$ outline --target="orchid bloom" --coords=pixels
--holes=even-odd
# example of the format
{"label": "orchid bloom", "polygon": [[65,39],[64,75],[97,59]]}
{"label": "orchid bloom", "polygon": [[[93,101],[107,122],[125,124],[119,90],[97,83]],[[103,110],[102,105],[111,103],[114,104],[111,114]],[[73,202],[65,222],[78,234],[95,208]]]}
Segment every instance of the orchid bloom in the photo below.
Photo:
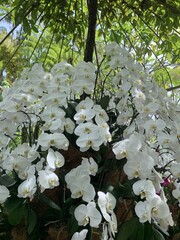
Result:
{"label": "orchid bloom", "polygon": [[62,154],[50,148],[48,151],[47,160],[47,162],[50,168],[54,170],[57,168],[59,168],[63,166],[65,162],[65,160]]}
{"label": "orchid bloom", "polygon": [[82,160],[81,165],[85,167],[87,167],[88,170],[90,175],[91,175],[95,176],[98,170],[98,166],[97,164],[91,156],[89,159],[85,158],[82,158]]}
{"label": "orchid bloom", "polygon": [[33,197],[33,196],[37,189],[36,179],[35,176],[33,176],[23,182],[18,186],[18,197],[27,198],[28,196],[31,200]]}
{"label": "orchid bloom", "polygon": [[156,192],[153,184],[152,181],[148,180],[143,180],[145,179],[137,181],[133,185],[133,190],[136,195],[140,195],[141,199],[149,199],[154,197],[155,195],[156,197]]}
{"label": "orchid bloom", "polygon": [[96,206],[94,202],[89,202],[87,205],[83,204],[79,205],[75,210],[74,214],[77,221],[80,226],[86,226],[88,223],[91,227],[95,227],[95,228],[99,227],[100,222],[101,224],[102,217],[100,213],[96,208]]}
{"label": "orchid bloom", "polygon": [[150,224],[151,222],[151,208],[150,204],[146,201],[142,202],[143,201],[139,201],[135,206],[135,210],[136,214],[139,218],[139,220],[141,223],[145,223],[147,220]]}
{"label": "orchid bloom", "polygon": [[3,204],[6,200],[9,196],[10,198],[10,192],[7,187],[6,187],[2,185],[0,185],[0,204]]}
{"label": "orchid bloom", "polygon": [[72,237],[71,240],[85,240],[87,235],[88,231],[87,229],[83,229],[83,230],[79,232],[75,232]]}
{"label": "orchid bloom", "polygon": [[66,174],[65,179],[66,183],[67,181],[67,186],[71,191],[71,197],[73,198],[77,198],[82,197],[83,200],[87,202],[89,202],[94,199],[95,195],[95,190],[93,186],[90,182],[89,169],[85,166],[87,165],[81,165],[76,168],[71,170],[70,172]]}
{"label": "orchid bloom", "polygon": [[106,219],[106,221],[110,222],[111,217],[111,213],[112,214],[116,204],[116,200],[114,196],[111,193],[107,192],[106,194],[103,192],[99,191],[98,194],[98,206],[99,206],[104,218]]}
{"label": "orchid bloom", "polygon": [[50,146],[54,146],[58,149],[60,149],[67,150],[69,145],[69,142],[67,138],[61,133],[54,133],[50,134],[46,133],[41,133],[41,134],[38,139],[38,141],[39,145],[43,147],[43,150],[47,150]]}
{"label": "orchid bloom", "polygon": [[51,171],[47,168],[45,170],[41,170],[38,172],[39,178],[38,176],[38,181],[41,188],[41,192],[42,192],[46,189],[51,189],[59,185],[59,181],[58,177],[55,173]]}

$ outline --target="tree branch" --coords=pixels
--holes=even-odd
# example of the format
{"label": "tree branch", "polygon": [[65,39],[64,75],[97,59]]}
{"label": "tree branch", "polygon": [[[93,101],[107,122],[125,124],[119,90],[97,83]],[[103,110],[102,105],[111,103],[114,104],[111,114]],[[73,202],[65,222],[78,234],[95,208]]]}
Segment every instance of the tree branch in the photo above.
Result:
{"label": "tree branch", "polygon": [[168,91],[177,90],[175,89],[180,89],[180,85],[179,85],[165,89]]}

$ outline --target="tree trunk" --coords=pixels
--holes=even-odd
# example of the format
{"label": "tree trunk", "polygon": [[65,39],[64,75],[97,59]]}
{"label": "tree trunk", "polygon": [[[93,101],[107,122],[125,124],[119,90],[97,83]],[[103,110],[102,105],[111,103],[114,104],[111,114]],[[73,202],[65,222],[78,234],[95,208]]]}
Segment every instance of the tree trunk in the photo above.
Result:
{"label": "tree trunk", "polygon": [[88,30],[86,42],[84,57],[84,61],[89,62],[87,61],[92,62],[93,60],[93,55],[95,43],[95,34],[96,30],[97,12],[97,8],[98,4],[97,1],[99,0],[87,0],[88,10],[89,14],[88,19]]}

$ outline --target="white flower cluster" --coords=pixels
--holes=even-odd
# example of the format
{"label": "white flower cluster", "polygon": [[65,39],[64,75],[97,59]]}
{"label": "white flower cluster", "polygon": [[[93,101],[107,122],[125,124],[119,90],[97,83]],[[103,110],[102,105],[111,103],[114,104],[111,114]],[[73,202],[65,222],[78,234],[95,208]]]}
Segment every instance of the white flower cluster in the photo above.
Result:
{"label": "white flower cluster", "polygon": [[[84,91],[89,94],[92,92],[95,79],[95,67],[90,63],[80,62],[76,68],[66,63],[61,63],[57,64],[52,68],[51,73],[45,72],[41,64],[35,64],[31,70],[26,70],[21,74],[21,78],[14,82],[11,88],[5,88],[2,94],[3,100],[0,104],[0,113],[1,127],[0,140],[1,160],[0,165],[7,175],[14,171],[22,181],[18,188],[18,196],[24,198],[33,198],[39,185],[42,193],[46,189],[51,189],[59,185],[59,178],[55,172],[56,169],[62,167],[65,161],[59,150],[68,150],[69,142],[64,133],[65,132],[72,134],[74,130],[75,124],[73,120],[67,117],[63,107],[67,107],[67,100],[72,93],[79,95]],[[16,141],[16,135],[22,134],[22,144],[19,143],[17,146],[9,147],[10,140]],[[39,152],[47,153],[45,156]],[[9,196],[7,193],[3,196]],[[7,192],[10,191],[5,187]],[[4,197],[2,203],[6,198]]]}
{"label": "white flower cluster", "polygon": [[129,179],[138,178],[143,179],[148,178],[151,176],[152,170],[155,164],[154,155],[156,157],[155,153],[152,157],[152,153],[148,146],[144,144],[142,135],[138,133],[133,133],[130,137],[129,139],[126,139],[116,143],[113,147],[113,150],[115,154],[117,159],[121,159],[125,157],[126,157],[128,161],[127,162],[124,166],[124,170],[127,175]]}
{"label": "white flower cluster", "polygon": [[83,158],[81,165],[73,169],[68,173],[66,174],[65,179],[67,183],[67,187],[71,190],[71,197],[73,198],[77,198],[82,197],[83,200],[87,202],[89,202],[94,199],[95,195],[95,191],[93,186],[90,182],[90,175],[95,175],[98,169],[98,167],[95,161],[91,158],[89,160],[85,158]]}
{"label": "white flower cluster", "polygon": [[[77,144],[80,148],[81,152],[87,151],[90,148],[95,149],[93,150],[98,151],[100,146],[107,143],[107,142],[111,141],[111,135],[109,131],[109,127],[107,123],[107,121],[110,119],[105,111],[100,105],[94,104],[93,100],[87,97],[86,99],[81,101],[76,107],[77,112],[74,116],[75,121],[79,125],[75,128],[74,132],[78,137],[77,141],[76,142]],[[94,118],[94,123],[93,121]]]}
{"label": "white flower cluster", "polygon": [[[76,146],[81,153],[90,150],[92,152],[101,150],[102,145],[110,147],[113,140],[112,150],[117,160],[126,159],[124,171],[129,180],[136,179],[133,188],[134,193],[140,200],[136,202],[135,211],[141,223],[148,221],[155,223],[165,232],[173,222],[164,191],[164,184],[167,179],[174,187],[172,194],[180,203],[180,185],[179,181],[180,175],[180,107],[172,102],[171,98],[167,96],[166,91],[160,88],[149,76],[139,64],[134,62],[130,54],[124,49],[120,48],[118,44],[114,43],[106,46],[106,54],[109,59],[110,72],[113,72],[112,81],[113,85],[116,90],[116,100],[113,104],[113,113],[116,119],[111,125],[111,120],[106,111],[90,97],[80,100],[80,96],[84,93],[91,96],[93,93],[96,76],[96,67],[91,63],[80,62],[74,67],[67,63],[58,63],[52,68],[50,73],[45,72],[41,64],[35,64],[31,70],[25,70],[22,74],[20,79],[14,82],[11,88],[5,88],[2,93],[3,100],[0,104],[0,161],[1,175],[8,175],[18,181],[17,194],[18,198],[33,198],[39,190],[43,191],[59,186],[60,182],[57,169],[63,167],[66,163],[63,153],[68,151],[72,139],[76,139]],[[114,209],[117,201],[111,193],[105,193],[95,187],[91,180],[97,173],[99,167],[93,157],[83,158],[81,164],[68,172],[65,176],[66,183],[71,193],[71,198],[83,200],[74,211],[75,218],[80,226],[101,227],[102,231],[101,240],[107,240],[114,239],[118,227]],[[10,188],[0,185],[0,204],[4,203],[11,194]],[[89,230],[84,229],[80,232],[73,233],[72,240],[85,240]],[[69,110],[69,103],[74,106],[73,111]],[[112,96],[108,89],[103,90]],[[119,131],[123,127],[123,131]]]}
{"label": "white flower cluster", "polygon": [[140,220],[140,222],[144,223],[144,222],[148,221],[151,223],[152,219],[155,223],[158,223],[163,231],[166,231],[168,226],[173,226],[173,222],[171,214],[168,207],[167,200],[164,195],[162,191],[159,195],[161,196],[157,195],[156,190],[151,180],[140,180],[136,182],[135,182],[133,186],[133,190],[136,195],[140,195],[141,199],[145,199],[145,201],[140,201],[136,204],[135,209],[135,211]]}
{"label": "white flower cluster", "polygon": [[[127,127],[123,134],[124,139],[114,144],[113,151],[117,159],[127,158],[127,162],[124,166],[124,171],[130,179],[136,178],[141,179],[132,186],[138,196],[136,187],[139,186],[141,194],[151,194],[145,189],[151,185],[151,193],[153,196],[145,198],[147,200],[138,202],[135,208],[136,213],[142,223],[146,221],[151,222],[151,218],[159,224],[165,232],[169,225],[173,226],[173,221],[164,195],[163,184],[164,179],[168,176],[170,182],[174,179],[178,179],[180,175],[179,158],[179,151],[180,147],[179,142],[179,127],[178,122],[180,122],[179,106],[173,103],[171,98],[167,96],[166,91],[160,88],[144,71],[139,64],[135,63],[129,54],[125,50],[120,48],[117,44],[113,43],[106,47],[106,54],[111,58],[110,65],[112,69],[118,68],[118,71],[113,79],[115,86],[120,86],[117,95],[120,99],[116,107],[119,113],[117,120],[117,124],[122,125],[126,125]],[[180,201],[179,185],[177,181],[172,195]],[[160,174],[155,169],[163,169]]]}
{"label": "white flower cluster", "polygon": [[[112,240],[117,230],[117,221],[115,213],[113,211],[116,205],[116,200],[113,195],[109,192],[105,194],[104,192],[98,191],[98,198],[97,202],[100,209],[101,213],[99,211],[96,207],[95,198],[96,193],[94,188],[90,181],[90,175],[95,176],[98,170],[98,166],[96,162],[92,158],[86,159],[88,158],[83,158],[81,165],[73,169],[68,173],[66,174],[65,179],[67,183],[67,187],[71,190],[71,198],[77,198],[81,197],[88,204],[81,204],[75,209],[74,214],[77,221],[80,226],[86,226],[88,223],[91,227],[98,228],[102,220],[102,215],[106,221],[103,224],[103,231],[102,236],[106,237],[110,236]],[[76,233],[72,238],[73,239],[81,233]],[[85,236],[81,239],[85,239],[86,234]]]}

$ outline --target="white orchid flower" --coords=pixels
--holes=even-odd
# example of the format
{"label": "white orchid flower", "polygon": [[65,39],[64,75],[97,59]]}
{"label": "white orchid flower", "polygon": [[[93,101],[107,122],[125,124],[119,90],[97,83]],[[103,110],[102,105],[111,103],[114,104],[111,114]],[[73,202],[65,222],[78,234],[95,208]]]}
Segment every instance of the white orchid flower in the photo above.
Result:
{"label": "white orchid flower", "polygon": [[150,204],[146,201],[142,202],[143,201],[140,201],[136,204],[135,209],[136,214],[139,218],[139,221],[142,223],[146,223],[144,222],[149,221],[150,224],[151,222],[151,208]]}
{"label": "white orchid flower", "polygon": [[75,210],[74,214],[77,221],[80,226],[86,226],[88,223],[91,227],[95,227],[95,228],[99,227],[100,222],[101,224],[102,217],[100,213],[96,208],[96,204],[93,202],[89,202],[87,205],[83,204],[79,205]]}
{"label": "white orchid flower", "polygon": [[113,237],[115,237],[115,235],[117,232],[117,220],[116,216],[114,212],[112,212],[110,220],[108,223],[108,230],[109,234],[113,240]]}
{"label": "white orchid flower", "polygon": [[89,202],[94,199],[95,195],[95,190],[93,186],[90,182],[89,169],[88,170],[87,166],[81,165],[76,168],[71,170],[70,172],[66,174],[65,179],[67,186],[71,191],[71,197],[73,198],[77,198],[82,197],[83,200],[87,202]]}
{"label": "white orchid flower", "polygon": [[41,188],[41,192],[42,192],[46,189],[51,189],[59,185],[59,179],[57,175],[53,172],[48,169],[44,169],[46,170],[41,170],[38,172],[39,178],[38,176],[38,181]]}
{"label": "white orchid flower", "polygon": [[51,147],[49,146],[54,146],[58,149],[60,149],[67,150],[69,145],[69,142],[67,138],[61,133],[54,133],[50,134],[46,133],[41,133],[41,134],[38,139],[38,144],[42,146],[44,151]]}
{"label": "white orchid flower", "polygon": [[107,192],[106,194],[103,192],[99,191],[98,194],[98,206],[99,206],[104,218],[109,222],[111,219],[111,214],[112,214],[114,209],[116,205],[116,200],[115,198],[111,193]]}
{"label": "white orchid flower", "polygon": [[6,200],[9,196],[10,198],[10,193],[7,187],[6,187],[2,185],[0,185],[0,204],[3,204]]}
{"label": "white orchid flower", "polygon": [[23,198],[27,198],[28,196],[31,200],[33,197],[33,196],[37,189],[36,179],[35,176],[31,176],[30,178],[22,182],[18,187],[18,197]]}
{"label": "white orchid flower", "polygon": [[136,182],[135,182],[132,187],[134,192],[136,195],[140,195],[141,199],[147,199],[147,200],[156,196],[156,192],[153,184],[152,181],[148,180],[140,180]]}
{"label": "white orchid flower", "polygon": [[89,174],[95,176],[98,170],[98,166],[94,159],[91,157],[89,159],[87,158],[82,158],[82,160],[81,165],[87,168],[89,172]]}
{"label": "white orchid flower", "polygon": [[63,166],[65,162],[64,156],[59,152],[58,151],[54,151],[54,150],[50,148],[48,151],[47,160],[47,162],[49,166],[52,170],[56,170],[54,169],[59,168]]}
{"label": "white orchid flower", "polygon": [[72,237],[71,240],[85,240],[87,235],[88,231],[87,229],[83,229],[83,230],[79,232],[75,232]]}

